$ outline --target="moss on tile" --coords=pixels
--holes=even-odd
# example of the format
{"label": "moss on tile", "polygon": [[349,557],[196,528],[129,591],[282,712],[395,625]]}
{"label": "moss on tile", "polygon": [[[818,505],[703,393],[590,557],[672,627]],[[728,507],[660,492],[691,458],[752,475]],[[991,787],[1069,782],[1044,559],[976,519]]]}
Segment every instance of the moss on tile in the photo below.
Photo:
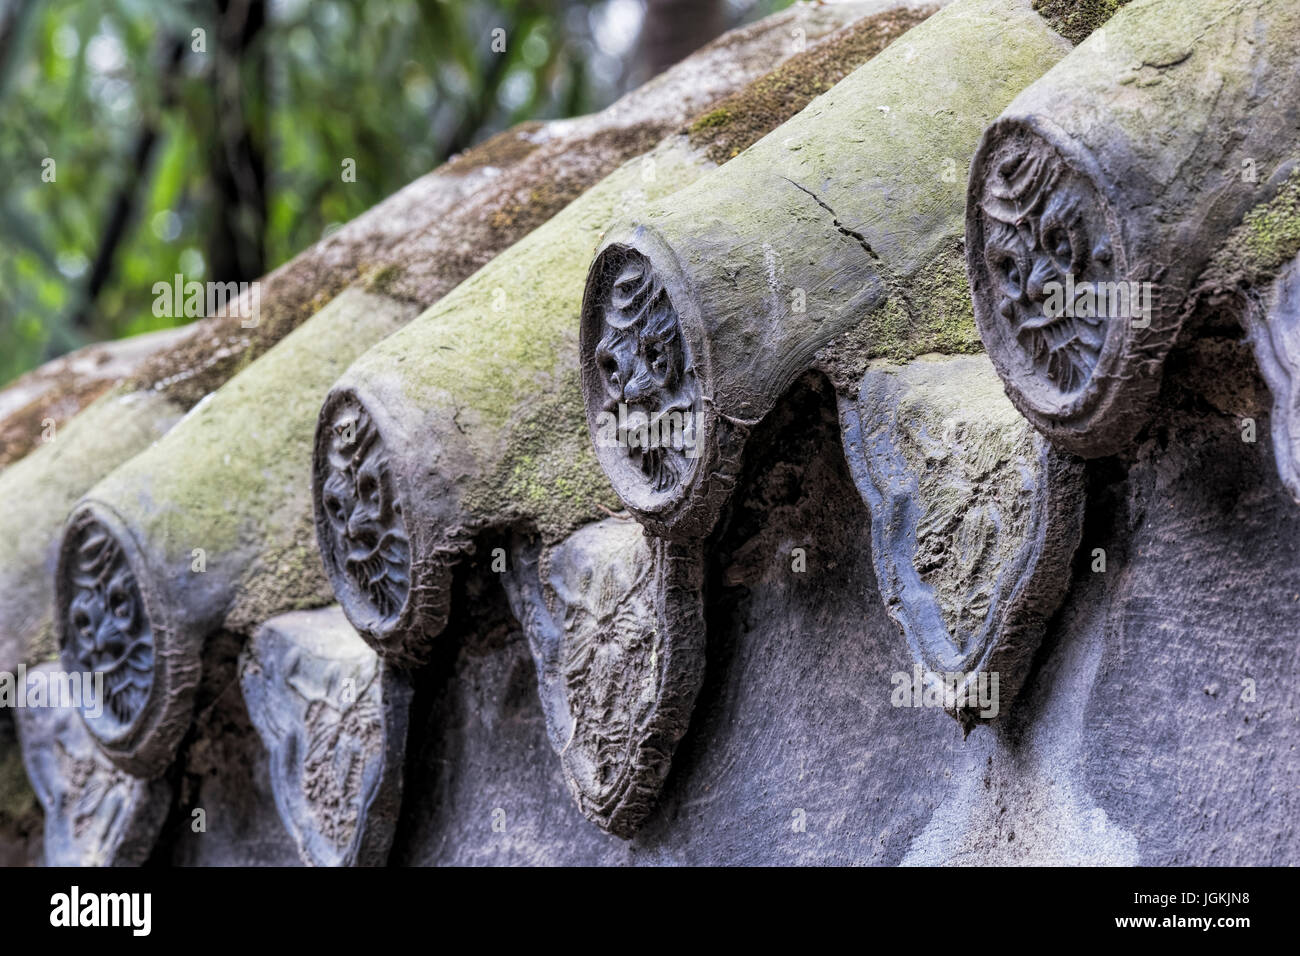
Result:
{"label": "moss on tile", "polygon": [[871,312],[860,324],[831,342],[819,355],[819,363],[843,394],[855,393],[864,370],[874,360],[902,363],[929,353],[948,355],[975,354],[984,350],[974,322],[973,304],[969,290],[962,247],[959,242],[953,242],[907,279],[889,278],[885,284],[890,291],[884,306]]}
{"label": "moss on tile", "polygon": [[1242,286],[1262,286],[1271,280],[1283,266],[1300,253],[1300,168],[1296,168],[1283,183],[1273,197],[1250,210],[1214,256],[1198,284],[1202,289],[1212,291],[1230,291]]}
{"label": "moss on tile", "polygon": [[740,92],[725,99],[691,123],[687,130],[692,145],[704,150],[711,160],[720,164],[735,156],[805,107],[815,97],[825,92],[908,30],[935,12],[935,6],[890,10],[861,19],[831,34]]}
{"label": "moss on tile", "polygon": [[413,452],[435,458],[450,447],[462,448],[477,464],[473,474],[447,477],[463,495],[462,508],[474,521],[529,524],[557,535],[601,515],[600,506],[618,506],[591,449],[577,376],[579,315],[588,265],[606,226],[695,180],[713,165],[680,136],[674,136],[646,155],[625,164],[537,230],[507,250],[405,328],[372,348],[349,371],[341,385],[392,380],[395,391],[385,393],[385,400],[415,410],[437,437],[426,437]]}
{"label": "moss on tile", "polygon": [[1075,44],[1080,43],[1108,21],[1128,0],[1034,0],[1033,7],[1058,33]]}

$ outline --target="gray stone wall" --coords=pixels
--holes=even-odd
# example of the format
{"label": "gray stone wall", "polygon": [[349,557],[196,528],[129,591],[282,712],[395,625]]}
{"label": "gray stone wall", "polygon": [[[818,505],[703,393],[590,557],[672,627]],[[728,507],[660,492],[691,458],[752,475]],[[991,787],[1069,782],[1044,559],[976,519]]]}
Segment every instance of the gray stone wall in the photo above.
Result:
{"label": "gray stone wall", "polygon": [[[1265,429],[1255,444],[1243,442],[1234,419],[1169,408],[1126,472],[1114,459],[1089,465],[1088,521],[1068,597],[1050,627],[1022,694],[1003,716],[968,735],[941,709],[891,707],[891,673],[912,669],[905,645],[881,606],[869,553],[869,520],[845,468],[828,394],[814,387],[803,393],[756,440],[765,443],[709,553],[708,660],[705,680],[658,808],[630,843],[598,832],[574,808],[547,740],[528,648],[489,578],[467,569],[464,583],[472,589],[417,689],[407,795],[392,861],[404,864],[935,864],[1054,863],[1292,865],[1300,855],[1295,825],[1300,762],[1295,746],[1300,653],[1292,636],[1300,619],[1299,513],[1279,484]],[[790,551],[807,548],[808,572],[791,572]],[[1095,547],[1106,551],[1106,571],[1093,571]]]}

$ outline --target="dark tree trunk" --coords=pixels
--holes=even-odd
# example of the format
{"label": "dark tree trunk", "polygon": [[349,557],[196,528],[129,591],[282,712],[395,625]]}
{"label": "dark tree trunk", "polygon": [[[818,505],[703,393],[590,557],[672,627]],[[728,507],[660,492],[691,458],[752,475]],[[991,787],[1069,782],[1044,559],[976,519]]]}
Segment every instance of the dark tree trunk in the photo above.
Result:
{"label": "dark tree trunk", "polygon": [[256,280],[265,273],[265,227],[267,215],[265,145],[265,97],[267,77],[266,59],[260,39],[266,16],[264,0],[217,0],[218,21],[212,78],[216,123],[210,142],[210,165],[213,194],[213,218],[207,239],[208,279],[224,282]]}
{"label": "dark tree trunk", "polygon": [[725,6],[722,0],[647,0],[645,18],[638,55],[640,79],[647,80],[678,62],[697,49],[720,35],[726,27]]}
{"label": "dark tree trunk", "polygon": [[28,0],[13,0],[0,15],[0,97],[2,97],[14,64],[14,56],[18,46],[18,40],[23,32],[28,16],[36,5]]}

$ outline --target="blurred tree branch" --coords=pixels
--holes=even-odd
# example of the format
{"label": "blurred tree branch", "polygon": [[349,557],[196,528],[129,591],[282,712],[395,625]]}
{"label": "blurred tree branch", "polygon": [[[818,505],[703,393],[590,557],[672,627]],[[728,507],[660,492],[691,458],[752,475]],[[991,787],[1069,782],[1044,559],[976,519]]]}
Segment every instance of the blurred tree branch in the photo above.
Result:
{"label": "blurred tree branch", "polygon": [[506,74],[510,59],[508,53],[490,53],[487,68],[482,75],[482,85],[471,105],[463,112],[453,133],[439,149],[437,159],[440,162],[464,150],[474,143],[475,139],[496,106],[496,98]]}
{"label": "blurred tree branch", "polygon": [[[110,205],[92,266],[78,305],[72,315],[71,324],[74,329],[89,330],[92,325],[96,301],[113,274],[117,252],[134,217],[147,183],[152,156],[159,136],[160,114],[144,118],[135,140],[125,178]],[[186,47],[186,39],[170,36],[160,41],[162,68],[162,99],[160,113],[164,113],[174,104],[176,97],[176,80]]]}
{"label": "blurred tree branch", "polygon": [[11,0],[0,13],[0,99],[2,99],[12,72],[19,39],[22,35],[29,15],[36,5],[32,0]]}

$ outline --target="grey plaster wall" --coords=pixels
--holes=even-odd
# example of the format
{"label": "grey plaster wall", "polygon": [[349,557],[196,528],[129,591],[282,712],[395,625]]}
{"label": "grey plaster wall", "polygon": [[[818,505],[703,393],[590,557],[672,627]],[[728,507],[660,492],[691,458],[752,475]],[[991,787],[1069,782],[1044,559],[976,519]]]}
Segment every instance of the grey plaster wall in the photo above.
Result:
{"label": "grey plaster wall", "polygon": [[[566,791],[544,731],[528,649],[485,565],[462,569],[454,620],[417,687],[406,796],[392,861],[401,864],[934,864],[938,863],[1295,864],[1300,857],[1296,832],[1300,653],[1293,638],[1300,620],[1300,514],[1277,480],[1264,418],[1252,443],[1242,441],[1241,415],[1208,407],[1202,395],[1170,394],[1160,420],[1129,458],[1089,465],[1089,517],[1069,596],[1051,627],[1023,693],[999,720],[962,738],[959,725],[939,709],[891,707],[891,673],[911,670],[906,649],[881,607],[871,569],[868,520],[843,464],[830,396],[812,382],[761,433],[739,496],[710,550],[708,669],[689,732],[678,749],[661,805],[631,843],[604,835],[581,818]],[[792,571],[792,550],[806,549],[807,571]],[[1106,571],[1094,571],[1094,547],[1106,550]]]}

